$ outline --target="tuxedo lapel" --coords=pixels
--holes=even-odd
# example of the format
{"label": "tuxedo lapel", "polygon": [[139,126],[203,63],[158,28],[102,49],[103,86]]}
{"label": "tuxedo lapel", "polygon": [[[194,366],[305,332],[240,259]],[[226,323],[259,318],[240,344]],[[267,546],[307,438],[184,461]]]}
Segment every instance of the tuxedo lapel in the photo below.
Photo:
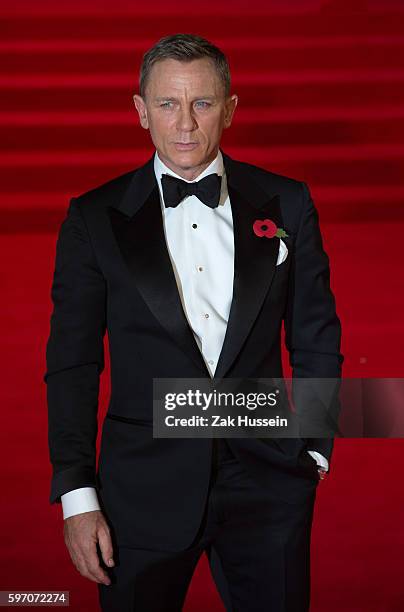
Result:
{"label": "tuxedo lapel", "polygon": [[[210,375],[183,309],[165,238],[158,187],[154,172],[153,155],[147,163],[135,172],[122,200],[111,205],[108,210],[115,238],[139,292],[155,317],[178,345],[186,352],[206,377]],[[233,293],[227,328],[222,349],[214,377],[224,377],[240,351],[260,310],[272,280],[278,255],[279,240],[256,236],[253,231],[253,224],[256,219],[270,218],[278,225],[282,226],[278,194],[265,194],[252,179],[244,164],[234,161],[222,151],[233,218],[235,252]]]}
{"label": "tuxedo lapel", "polygon": [[122,200],[109,208],[111,224],[119,248],[140,294],[155,317],[172,338],[193,360],[199,369],[208,376],[208,371],[185,315],[178,290],[174,272],[166,244],[157,182],[154,176],[153,157],[136,172]]}
{"label": "tuxedo lapel", "polygon": [[277,194],[268,195],[254,182],[246,167],[242,164],[233,160],[222,152],[224,160],[233,219],[234,243],[234,274],[232,302],[224,341],[214,377],[224,377],[239,353],[251,330],[270,287],[278,256],[279,240],[259,237],[253,232],[253,225],[256,220],[270,219],[282,227],[279,199]]}

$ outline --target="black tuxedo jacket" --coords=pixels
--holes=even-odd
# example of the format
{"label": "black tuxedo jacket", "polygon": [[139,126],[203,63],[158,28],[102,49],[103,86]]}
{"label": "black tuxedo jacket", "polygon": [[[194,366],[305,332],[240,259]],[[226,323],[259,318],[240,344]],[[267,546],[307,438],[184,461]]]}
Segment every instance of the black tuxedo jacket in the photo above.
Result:
{"label": "black tuxedo jacket", "polygon": [[[52,290],[53,310],[46,352],[46,373],[50,456],[53,467],[50,502],[60,502],[60,495],[78,487],[95,486],[117,544],[150,549],[182,550],[191,544],[199,526],[207,496],[211,465],[212,439],[159,439],[152,436],[153,378],[187,378],[210,377],[183,310],[165,240],[158,187],[154,173],[153,156],[143,165],[71,200],[67,215],[59,230]],[[323,249],[317,214],[307,184],[231,158],[222,151],[233,217],[235,249],[234,288],[227,329],[215,377],[282,377],[280,331],[284,321],[286,342],[294,377],[339,377],[341,373],[340,325],[329,283],[329,260]],[[316,463],[306,450],[317,450],[331,460],[333,439],[301,438],[253,439],[229,439],[230,447],[254,479],[288,502],[299,502],[311,494],[319,481]],[[111,397],[103,427],[98,468],[96,461],[96,447],[99,377],[104,367],[104,335],[107,329],[111,367]],[[276,267],[279,239],[258,238],[251,229],[255,220],[268,218],[287,231],[288,258]]]}

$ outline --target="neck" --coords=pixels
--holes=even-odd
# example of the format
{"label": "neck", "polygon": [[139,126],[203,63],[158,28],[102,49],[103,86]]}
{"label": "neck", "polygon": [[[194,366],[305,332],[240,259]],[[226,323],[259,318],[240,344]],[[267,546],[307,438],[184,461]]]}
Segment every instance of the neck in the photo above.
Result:
{"label": "neck", "polygon": [[178,166],[173,163],[158,152],[159,157],[164,164],[174,172],[186,180],[191,181],[197,178],[211,163],[216,157],[218,153],[218,148],[210,154],[209,158],[199,165],[190,167],[185,167]]}

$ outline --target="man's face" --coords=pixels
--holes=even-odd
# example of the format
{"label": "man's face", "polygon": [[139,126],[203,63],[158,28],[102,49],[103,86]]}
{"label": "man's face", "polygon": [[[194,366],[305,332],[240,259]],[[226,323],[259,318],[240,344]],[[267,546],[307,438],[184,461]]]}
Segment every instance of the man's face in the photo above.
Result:
{"label": "man's face", "polygon": [[171,169],[184,178],[192,181],[207,167],[217,154],[223,129],[230,126],[232,118],[238,99],[236,95],[225,97],[223,85],[212,62],[207,57],[186,62],[173,59],[162,60],[153,65],[146,88],[145,99],[137,95],[133,97],[142,127],[149,130],[154,145],[162,161]]}

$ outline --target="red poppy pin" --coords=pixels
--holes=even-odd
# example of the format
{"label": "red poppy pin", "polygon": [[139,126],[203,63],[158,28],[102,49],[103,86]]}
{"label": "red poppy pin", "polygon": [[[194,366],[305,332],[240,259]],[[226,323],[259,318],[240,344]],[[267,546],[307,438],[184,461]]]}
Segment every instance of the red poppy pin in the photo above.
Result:
{"label": "red poppy pin", "polygon": [[280,238],[289,236],[288,235],[283,228],[278,228],[272,220],[268,219],[260,220],[262,219],[257,219],[253,225],[253,230],[256,235],[260,237],[264,236],[268,238],[278,237]]}

